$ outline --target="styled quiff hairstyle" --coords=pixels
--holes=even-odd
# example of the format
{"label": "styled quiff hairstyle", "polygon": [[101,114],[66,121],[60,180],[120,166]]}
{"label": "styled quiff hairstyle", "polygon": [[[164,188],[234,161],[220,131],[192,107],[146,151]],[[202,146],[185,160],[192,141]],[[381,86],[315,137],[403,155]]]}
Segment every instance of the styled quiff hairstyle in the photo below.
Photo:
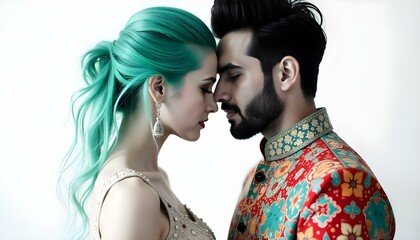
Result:
{"label": "styled quiff hairstyle", "polygon": [[[319,69],[319,65],[322,59],[326,45],[326,36],[321,26],[323,21],[323,17],[319,9],[314,5],[310,3],[302,1],[276,0],[215,0],[211,12],[211,24],[214,34],[217,38],[221,38],[231,32],[242,30],[250,30],[252,33],[252,40],[248,49],[248,55],[259,59],[264,74],[272,74],[272,68],[286,56],[293,56],[298,62],[300,67],[301,81],[301,88],[305,97],[315,97],[317,88],[317,81]],[[318,14],[319,22],[316,19]]]}
{"label": "styled quiff hairstyle", "polygon": [[75,213],[81,220],[81,229],[74,238],[81,239],[86,235],[89,220],[85,208],[87,201],[93,190],[95,181],[109,154],[115,146],[118,136],[117,113],[125,119],[138,109],[148,116],[151,125],[151,115],[148,88],[147,88],[150,77],[157,75],[161,76],[167,84],[178,89],[182,87],[185,75],[201,67],[202,61],[207,54],[216,51],[216,44],[215,39],[209,28],[197,17],[190,13],[181,9],[166,7],[153,7],[142,10],[131,17],[115,41],[102,41],[84,55],[82,59],[82,72],[86,86],[76,93],[72,100],[72,110],[75,127],[75,136],[73,144],[63,162],[61,168],[61,176],[74,165],[76,166],[75,175],[67,188],[69,201]]}

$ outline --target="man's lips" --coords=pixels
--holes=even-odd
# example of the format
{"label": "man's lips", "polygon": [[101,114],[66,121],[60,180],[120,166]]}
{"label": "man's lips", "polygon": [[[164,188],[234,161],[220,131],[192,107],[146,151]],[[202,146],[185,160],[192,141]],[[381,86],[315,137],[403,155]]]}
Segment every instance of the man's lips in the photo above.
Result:
{"label": "man's lips", "polygon": [[221,105],[222,110],[224,110],[227,114],[226,116],[228,120],[232,119],[238,112],[240,112],[239,108],[235,105],[226,103],[222,103],[222,107]]}
{"label": "man's lips", "polygon": [[232,119],[236,114],[236,112],[228,111],[226,111],[227,115],[225,116],[229,119]]}

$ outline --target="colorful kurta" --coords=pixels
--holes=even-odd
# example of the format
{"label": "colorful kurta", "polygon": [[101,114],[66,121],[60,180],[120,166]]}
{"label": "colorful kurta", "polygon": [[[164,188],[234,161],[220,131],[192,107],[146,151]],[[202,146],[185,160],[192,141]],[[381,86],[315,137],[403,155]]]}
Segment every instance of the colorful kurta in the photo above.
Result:
{"label": "colorful kurta", "polygon": [[302,239],[309,240],[320,239],[324,240],[365,239],[393,239],[395,231],[395,221],[392,209],[386,194],[371,170],[359,155],[351,148],[334,132],[325,108],[321,108],[315,113],[301,121],[285,131],[268,140],[263,139],[260,146],[264,157],[246,181],[231,223],[228,239]]}

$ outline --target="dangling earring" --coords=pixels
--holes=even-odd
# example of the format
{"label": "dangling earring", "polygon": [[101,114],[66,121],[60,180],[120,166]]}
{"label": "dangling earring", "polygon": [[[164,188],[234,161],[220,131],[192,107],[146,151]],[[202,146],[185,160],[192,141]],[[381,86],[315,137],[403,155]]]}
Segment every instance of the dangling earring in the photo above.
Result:
{"label": "dangling earring", "polygon": [[153,136],[157,138],[161,137],[164,133],[164,129],[162,124],[160,120],[160,112],[161,104],[160,102],[156,102],[156,115],[157,113],[156,121],[153,128]]}

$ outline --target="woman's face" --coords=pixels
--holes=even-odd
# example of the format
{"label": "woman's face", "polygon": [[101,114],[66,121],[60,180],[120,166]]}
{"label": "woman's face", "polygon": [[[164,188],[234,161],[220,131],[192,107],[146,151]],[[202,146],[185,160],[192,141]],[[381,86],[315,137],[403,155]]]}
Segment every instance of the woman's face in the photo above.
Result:
{"label": "woman's face", "polygon": [[176,135],[186,140],[193,141],[197,140],[200,136],[200,131],[205,127],[205,123],[208,119],[209,113],[216,112],[218,108],[213,95],[212,89],[216,80],[217,68],[217,58],[214,52],[211,52],[206,55],[202,62],[202,67],[186,74],[183,85],[180,89],[176,90],[172,88],[167,88],[167,94],[162,106],[161,113],[161,119],[164,126],[165,132]]}

